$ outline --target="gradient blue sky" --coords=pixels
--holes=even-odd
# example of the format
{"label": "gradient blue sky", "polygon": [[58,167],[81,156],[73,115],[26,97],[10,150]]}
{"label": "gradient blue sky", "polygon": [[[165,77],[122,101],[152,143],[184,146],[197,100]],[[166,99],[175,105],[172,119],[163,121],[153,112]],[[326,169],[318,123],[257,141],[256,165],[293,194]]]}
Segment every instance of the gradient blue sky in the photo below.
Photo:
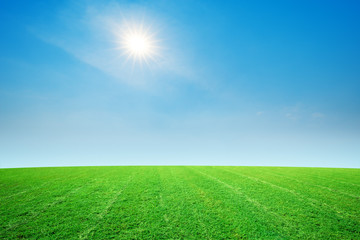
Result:
{"label": "gradient blue sky", "polygon": [[[82,1],[19,1],[1,0],[0,8],[0,167],[64,166],[95,165],[227,165],[284,166],[360,167],[360,3],[356,1]],[[115,27],[126,21],[151,27],[161,49],[155,63],[142,64],[126,62],[122,51],[117,48]]]}

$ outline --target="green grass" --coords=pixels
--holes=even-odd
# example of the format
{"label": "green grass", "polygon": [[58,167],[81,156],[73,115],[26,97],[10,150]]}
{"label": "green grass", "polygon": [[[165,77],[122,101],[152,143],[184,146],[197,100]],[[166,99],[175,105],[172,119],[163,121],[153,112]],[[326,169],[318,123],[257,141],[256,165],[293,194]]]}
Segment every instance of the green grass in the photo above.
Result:
{"label": "green grass", "polygon": [[293,239],[360,239],[360,169],[300,168],[260,167],[179,167],[135,166],[133,167],[89,167],[0,169],[0,239],[34,238],[39,239],[106,239],[110,238],[127,239],[226,239],[230,238]]}

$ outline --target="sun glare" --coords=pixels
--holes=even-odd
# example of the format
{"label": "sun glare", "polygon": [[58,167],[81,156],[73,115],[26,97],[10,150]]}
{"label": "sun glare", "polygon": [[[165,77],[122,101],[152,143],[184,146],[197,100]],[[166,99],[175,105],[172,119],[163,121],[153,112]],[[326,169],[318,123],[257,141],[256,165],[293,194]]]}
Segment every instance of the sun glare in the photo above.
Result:
{"label": "sun glare", "polygon": [[155,61],[155,58],[158,54],[158,49],[157,42],[154,38],[154,33],[151,33],[150,29],[146,29],[142,24],[138,26],[130,25],[126,26],[125,30],[121,31],[117,34],[120,39],[118,41],[119,47],[127,57],[127,59],[132,59],[134,63],[139,61],[140,63],[144,62],[148,63],[151,60]]}
{"label": "sun glare", "polygon": [[147,40],[145,36],[135,34],[133,35],[127,36],[125,47],[134,55],[142,55],[147,54],[150,49],[150,45],[148,40]]}

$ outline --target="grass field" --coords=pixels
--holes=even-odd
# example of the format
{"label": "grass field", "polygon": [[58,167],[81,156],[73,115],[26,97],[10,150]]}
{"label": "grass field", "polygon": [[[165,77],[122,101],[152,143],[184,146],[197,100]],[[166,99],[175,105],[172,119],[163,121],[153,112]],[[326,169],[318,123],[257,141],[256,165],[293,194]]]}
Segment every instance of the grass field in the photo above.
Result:
{"label": "grass field", "polygon": [[0,239],[32,238],[55,239],[105,239],[109,238],[130,239],[221,239],[228,238],[297,239],[360,239],[360,169],[300,168],[260,167],[179,167],[135,166],[133,167],[89,167],[0,169]]}

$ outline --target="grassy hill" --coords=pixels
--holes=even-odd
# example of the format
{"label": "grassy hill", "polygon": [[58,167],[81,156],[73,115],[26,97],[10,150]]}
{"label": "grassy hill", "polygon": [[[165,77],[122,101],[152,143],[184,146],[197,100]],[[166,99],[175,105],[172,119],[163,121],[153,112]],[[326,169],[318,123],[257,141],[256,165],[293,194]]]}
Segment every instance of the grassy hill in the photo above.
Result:
{"label": "grassy hill", "polygon": [[110,238],[129,239],[222,239],[226,238],[307,239],[360,239],[360,169],[300,168],[265,167],[201,167],[183,166],[173,167],[151,166],[130,166],[128,167],[77,167],[53,168],[0,169],[0,239],[32,238],[85,239],[106,239]]}

